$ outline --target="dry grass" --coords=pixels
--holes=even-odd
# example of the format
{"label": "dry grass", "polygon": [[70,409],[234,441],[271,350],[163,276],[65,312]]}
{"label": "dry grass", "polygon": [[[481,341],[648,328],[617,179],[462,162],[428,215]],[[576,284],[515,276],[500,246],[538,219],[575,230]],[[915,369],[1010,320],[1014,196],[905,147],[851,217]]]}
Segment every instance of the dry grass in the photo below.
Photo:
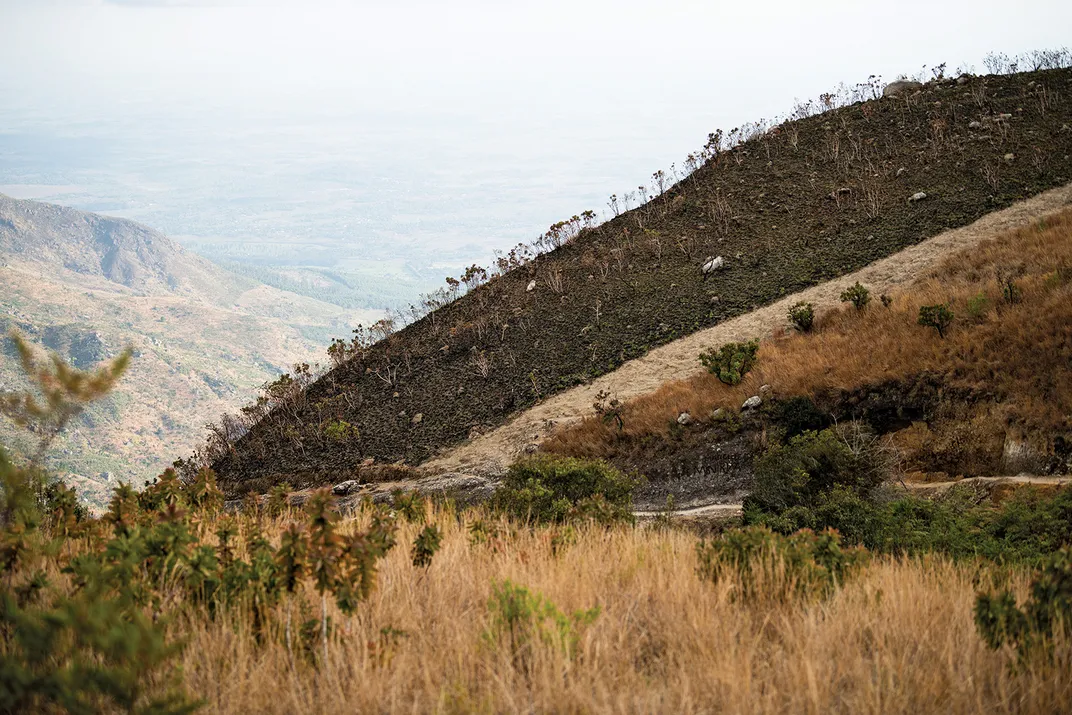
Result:
{"label": "dry grass", "polygon": [[[737,387],[728,387],[707,373],[668,384],[627,404],[622,432],[592,417],[555,435],[543,445],[551,451],[585,457],[610,457],[646,436],[667,434],[669,424],[683,411],[702,421],[717,407],[736,409],[762,385],[771,384],[775,396],[816,395],[895,380],[905,380],[927,373],[940,376],[947,386],[964,388],[984,398],[985,404],[959,420],[976,420],[984,432],[997,430],[999,445],[1010,430],[1028,438],[1072,430],[1072,229],[1072,210],[1044,221],[1000,236],[971,251],[952,256],[908,290],[895,295],[888,309],[874,295],[869,306],[860,312],[848,307],[820,315],[811,334],[783,333],[762,343],[756,368]],[[916,323],[921,305],[950,303],[957,319],[945,338]],[[1014,274],[1023,298],[1013,305],[1004,300],[998,272]],[[968,303],[983,296],[973,315]]]}
{"label": "dry grass", "polygon": [[[520,531],[494,547],[470,544],[463,522],[442,511],[434,517],[445,531],[443,547],[425,574],[414,568],[403,548],[395,548],[384,564],[379,587],[353,620],[340,620],[325,669],[305,660],[292,672],[281,637],[258,643],[241,620],[230,616],[215,624],[196,614],[178,629],[189,641],[181,663],[189,689],[207,700],[207,712],[530,712],[1049,713],[1072,711],[1072,644],[1059,639],[1053,664],[1015,670],[1011,653],[989,651],[975,631],[971,613],[978,580],[989,581],[987,573],[937,558],[920,561],[879,560],[827,602],[815,605],[761,606],[733,601],[728,584],[703,583],[696,574],[695,537],[680,531],[578,529],[576,543],[554,554],[551,530]],[[599,605],[602,613],[582,633],[573,659],[550,645],[537,648],[526,668],[517,665],[505,643],[486,639],[492,583],[506,579],[539,591],[567,612]],[[376,645],[385,626],[404,630],[407,634],[385,652]],[[409,524],[400,534],[402,544],[412,541],[418,527]],[[1026,575],[1014,572],[1010,582],[1023,595]],[[267,527],[277,537],[279,523]]]}

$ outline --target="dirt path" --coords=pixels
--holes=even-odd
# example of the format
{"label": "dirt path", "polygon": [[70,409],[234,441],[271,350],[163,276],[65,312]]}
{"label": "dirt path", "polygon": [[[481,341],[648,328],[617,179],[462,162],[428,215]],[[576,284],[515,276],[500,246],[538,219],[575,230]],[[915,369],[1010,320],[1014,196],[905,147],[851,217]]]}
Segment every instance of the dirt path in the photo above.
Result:
{"label": "dirt path", "polygon": [[430,474],[448,472],[499,473],[531,444],[538,444],[556,429],[591,414],[596,394],[603,389],[624,401],[652,391],[667,381],[685,378],[701,370],[697,357],[702,349],[727,342],[763,338],[785,325],[787,308],[798,301],[809,301],[819,308],[838,305],[841,291],[858,281],[867,285],[874,294],[887,293],[914,280],[948,255],[976,245],[998,233],[1025,226],[1046,215],[1072,206],[1072,183],[1018,203],[1006,209],[989,214],[967,226],[942,233],[855,272],[794,294],[775,303],[662,346],[589,383],[552,396],[498,428],[425,463],[421,468]]}
{"label": "dirt path", "polygon": [[[990,484],[994,485],[1008,483],[1046,485],[1061,485],[1072,484],[1072,476],[1038,476],[1020,475],[1014,476],[975,477],[952,481],[927,483],[909,482],[904,484],[910,491],[921,492],[942,492],[957,485],[976,484]],[[673,518],[692,519],[729,518],[741,514],[744,505],[738,503],[710,503],[690,506],[673,511]],[[660,510],[646,511],[634,511],[635,516],[642,521],[654,519],[663,515],[665,511]]]}

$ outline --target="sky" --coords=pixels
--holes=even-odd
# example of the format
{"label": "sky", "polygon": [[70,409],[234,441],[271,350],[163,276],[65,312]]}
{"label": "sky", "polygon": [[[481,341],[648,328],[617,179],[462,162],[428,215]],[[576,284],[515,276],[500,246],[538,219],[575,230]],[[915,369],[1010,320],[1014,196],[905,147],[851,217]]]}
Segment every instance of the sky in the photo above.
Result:
{"label": "sky", "polygon": [[[702,146],[709,131],[787,113],[795,102],[876,73],[888,81],[942,62],[981,70],[988,51],[1017,52],[1072,44],[1072,4],[1066,1],[810,2],[767,0],[762,3],[671,0],[560,0],[519,2],[472,0],[234,0],[0,0],[0,137],[31,128],[39,134],[19,145],[19,176],[33,176],[32,152],[48,150],[50,177],[64,160],[62,139],[83,134],[109,150],[126,174],[103,189],[84,189],[79,207],[119,206],[115,210],[184,236],[226,235],[254,241],[275,212],[227,220],[226,206],[198,213],[201,196],[227,197],[228,190],[247,204],[252,192],[283,213],[299,203],[285,192],[294,166],[311,176],[310,158],[378,157],[331,170],[334,183],[368,172],[402,184],[418,170],[424,176],[406,189],[410,205],[392,209],[379,235],[407,237],[401,216],[415,226],[416,205],[435,211],[453,210],[446,199],[461,186],[479,186],[485,201],[473,196],[445,230],[474,237],[472,250],[484,251],[589,207],[593,209]],[[316,208],[308,197],[289,216],[288,233],[308,215],[338,211],[338,201]],[[399,242],[408,251],[435,243],[437,228]],[[98,162],[68,181],[82,183],[107,173],[108,165]],[[153,191],[154,210],[146,197],[121,206],[124,189]],[[290,158],[266,163],[265,146],[288,145]],[[224,150],[236,171],[221,180],[216,161]],[[361,224],[361,205],[348,203],[346,226]],[[4,178],[5,145],[0,140],[0,185],[31,179]],[[168,215],[160,207],[171,194],[184,204]],[[186,159],[181,180],[175,172],[176,154]],[[268,173],[273,187],[252,189]],[[120,147],[115,137],[137,139]],[[442,203],[422,201],[435,193]]]}

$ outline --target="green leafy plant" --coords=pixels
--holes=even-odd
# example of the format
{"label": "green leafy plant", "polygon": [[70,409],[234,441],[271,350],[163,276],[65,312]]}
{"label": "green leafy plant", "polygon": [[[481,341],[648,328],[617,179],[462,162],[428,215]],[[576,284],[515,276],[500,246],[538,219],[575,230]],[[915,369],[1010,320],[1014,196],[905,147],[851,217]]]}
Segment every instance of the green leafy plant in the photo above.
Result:
{"label": "green leafy plant", "polygon": [[989,300],[984,292],[981,292],[970,298],[967,303],[966,310],[968,317],[974,321],[979,321],[985,316],[989,308]]}
{"label": "green leafy plant", "polygon": [[442,539],[442,533],[436,525],[427,525],[418,535],[414,542],[411,553],[413,566],[419,568],[426,568],[431,565],[433,557],[440,547]]}
{"label": "green leafy plant", "polygon": [[330,440],[336,442],[345,442],[350,440],[359,438],[360,434],[358,430],[354,425],[342,420],[335,420],[328,423],[324,428],[324,434]]}
{"label": "green leafy plant", "polygon": [[577,519],[594,519],[602,523],[632,522],[632,494],[639,482],[636,477],[624,474],[606,462],[542,455],[537,455],[517,462],[511,466],[495,498],[496,507],[524,521],[541,523],[562,522]]}
{"label": "green leafy plant", "polygon": [[569,659],[574,656],[581,631],[596,620],[600,612],[599,606],[584,610],[579,610],[567,616],[555,604],[539,593],[505,580],[500,583],[493,583],[493,592],[488,601],[488,608],[491,619],[484,639],[493,644],[505,643],[509,649],[516,667],[527,669],[531,662],[533,648],[540,644],[559,650]]}
{"label": "green leafy plant", "polygon": [[1015,648],[1022,660],[1030,659],[1034,654],[1046,653],[1051,649],[1056,629],[1072,627],[1072,548],[1065,547],[1049,558],[1031,583],[1029,596],[1023,606],[1018,605],[1014,595],[1006,591],[996,594],[978,594],[975,609],[975,619],[978,631],[988,646],[996,650],[1007,644]]}
{"label": "green leafy plant", "polygon": [[717,582],[733,578],[736,597],[746,602],[787,602],[793,600],[813,600],[827,597],[838,587],[856,575],[869,560],[869,552],[859,547],[843,548],[837,533],[829,529],[817,534],[809,530],[803,530],[788,536],[777,534],[762,526],[729,530],[718,538],[710,541],[702,540],[697,544],[698,572],[702,579]]}
{"label": "green leafy plant", "polygon": [[870,291],[858,282],[841,293],[839,298],[843,302],[849,302],[858,310],[862,310],[870,302]]}
{"label": "green leafy plant", "polygon": [[788,312],[788,318],[790,322],[795,328],[801,332],[808,332],[812,329],[815,317],[813,304],[801,301],[791,306]]}
{"label": "green leafy plant", "polygon": [[952,310],[946,304],[936,304],[938,305],[921,306],[918,318],[918,324],[925,327],[931,327],[935,328],[941,338],[944,338],[945,332],[952,323],[954,318]]}
{"label": "green leafy plant", "polygon": [[755,364],[759,346],[759,340],[754,340],[746,343],[728,343],[717,349],[710,349],[700,354],[699,359],[706,369],[723,383],[731,385],[738,385]]}

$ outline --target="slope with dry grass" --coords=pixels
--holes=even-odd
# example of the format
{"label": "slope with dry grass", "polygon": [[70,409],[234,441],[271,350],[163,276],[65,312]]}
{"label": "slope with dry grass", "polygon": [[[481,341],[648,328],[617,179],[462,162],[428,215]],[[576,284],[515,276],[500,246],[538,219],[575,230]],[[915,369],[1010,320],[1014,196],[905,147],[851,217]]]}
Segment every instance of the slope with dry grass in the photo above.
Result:
{"label": "slope with dry grass", "polygon": [[[544,446],[551,451],[579,456],[615,458],[630,454],[635,462],[637,445],[672,433],[677,416],[688,411],[701,430],[717,407],[734,412],[763,385],[770,385],[774,399],[808,395],[832,411],[846,417],[867,413],[868,401],[885,391],[908,404],[913,390],[925,393],[925,409],[909,427],[895,430],[894,439],[917,469],[965,474],[1000,474],[1005,459],[1035,457],[1035,468],[1064,458],[1072,426],[1072,212],[1065,212],[948,257],[911,285],[893,294],[888,308],[875,299],[863,310],[844,307],[821,314],[812,333],[783,332],[761,344],[757,366],[738,386],[727,386],[708,373],[671,383],[626,405],[622,430],[591,417],[552,436]],[[948,304],[957,318],[944,339],[917,321],[921,305]]]}

